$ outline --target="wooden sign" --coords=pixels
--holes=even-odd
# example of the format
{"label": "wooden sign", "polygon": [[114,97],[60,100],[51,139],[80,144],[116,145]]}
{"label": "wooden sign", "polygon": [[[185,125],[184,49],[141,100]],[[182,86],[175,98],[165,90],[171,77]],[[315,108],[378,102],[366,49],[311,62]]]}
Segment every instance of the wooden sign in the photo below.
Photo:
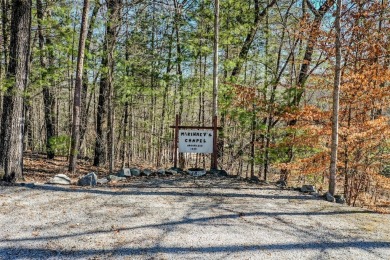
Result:
{"label": "wooden sign", "polygon": [[201,129],[180,129],[178,138],[179,148],[179,153],[202,153],[206,154],[209,153],[213,153],[213,130]]}
{"label": "wooden sign", "polygon": [[180,117],[176,114],[176,120],[175,125],[170,127],[175,129],[174,148],[173,155],[174,153],[174,167],[177,168],[177,158],[178,153],[211,153],[212,155],[211,169],[217,169],[217,156],[218,152],[217,139],[218,133],[217,131],[223,129],[217,126],[217,119],[216,115],[213,119],[213,124],[211,127],[201,126],[180,126]]}

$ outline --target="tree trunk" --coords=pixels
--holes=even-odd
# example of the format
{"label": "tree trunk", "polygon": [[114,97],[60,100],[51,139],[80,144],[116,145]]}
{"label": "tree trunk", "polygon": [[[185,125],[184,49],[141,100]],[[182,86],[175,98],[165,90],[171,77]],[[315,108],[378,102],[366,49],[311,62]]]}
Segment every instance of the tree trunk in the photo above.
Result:
{"label": "tree trunk", "polygon": [[165,143],[165,140],[163,140],[164,134],[164,129],[166,113],[167,108],[166,107],[168,95],[168,91],[170,86],[170,75],[172,67],[171,63],[172,51],[173,39],[174,29],[173,26],[169,35],[168,54],[167,65],[166,69],[165,84],[163,93],[163,97],[161,115],[161,121],[159,133],[158,145],[157,150],[158,148],[157,161],[157,167],[161,167],[161,159],[162,155],[163,143]]}
{"label": "tree trunk", "polygon": [[69,172],[75,173],[77,165],[77,159],[79,147],[80,133],[80,119],[81,97],[81,92],[83,71],[84,55],[85,45],[87,33],[88,21],[89,0],[84,0],[84,5],[83,9],[81,26],[79,43],[77,64],[76,77],[76,82],[74,91],[73,110],[72,138],[71,139],[71,147],[69,163]]}
{"label": "tree trunk", "polygon": [[2,15],[2,30],[3,36],[2,34],[3,47],[4,63],[5,67],[4,68],[5,72],[7,72],[8,56],[8,49],[9,23],[9,14],[8,16],[9,6],[10,4],[8,0],[3,0],[1,1]]}
{"label": "tree trunk", "polygon": [[341,16],[342,0],[337,0],[337,6],[335,22],[336,40],[335,38],[336,55],[335,74],[333,94],[333,100],[332,123],[332,132],[331,155],[330,167],[329,186],[329,193],[334,196],[336,189],[336,184],[337,162],[338,139],[339,111],[339,98],[340,92],[341,70],[341,33],[340,22]]}
{"label": "tree trunk", "polygon": [[[87,71],[85,68],[83,71],[83,80],[81,92],[81,108],[80,113],[81,111],[80,133],[80,142],[79,146],[81,146],[82,145],[87,128],[89,110],[89,106],[87,106],[87,102],[88,82],[88,76]],[[95,0],[95,5],[93,9],[87,34],[86,39],[85,49],[85,53],[89,53],[92,39],[93,31],[97,14],[101,6],[99,0]]]}
{"label": "tree trunk", "polygon": [[[214,35],[213,58],[213,89],[212,112],[212,117],[213,127],[217,128],[218,120],[217,122],[218,110],[218,65],[219,35],[219,0],[214,0]],[[211,169],[217,170],[218,166],[217,155],[213,154],[212,159],[211,165]],[[218,139],[217,135],[219,134],[215,130],[213,140],[214,146],[213,153],[217,153],[216,149]]]}
{"label": "tree trunk", "polygon": [[[7,0],[2,0],[1,3],[1,8],[2,14],[1,18],[2,22],[2,47],[1,45],[2,50],[2,54],[4,58],[4,59],[0,64],[0,80],[3,81],[3,77],[5,73],[6,74],[7,70],[8,58],[8,45],[9,23],[8,14],[9,8],[9,4]],[[3,111],[3,94],[1,91],[0,96],[0,119],[1,119]],[[0,128],[0,137],[1,135],[1,126]]]}
{"label": "tree trunk", "polygon": [[12,7],[11,31],[10,48],[10,57],[7,75],[7,80],[12,80],[13,84],[7,91],[4,97],[2,120],[2,129],[0,139],[0,166],[4,167],[4,175],[3,180],[12,182],[23,177],[23,130],[24,126],[23,103],[23,95],[28,82],[28,69],[30,50],[31,20],[31,0],[14,0]]}
{"label": "tree trunk", "polygon": [[[315,15],[314,21],[312,23],[311,29],[306,47],[303,61],[301,65],[297,83],[297,90],[295,94],[290,102],[289,107],[298,107],[303,96],[305,88],[304,87],[308,77],[309,77],[309,70],[312,60],[315,45],[317,41],[319,36],[318,31],[320,28],[324,15],[329,11],[333,4],[334,4],[335,0],[327,0],[320,6],[318,10],[311,4],[310,0],[305,0],[305,2],[309,8]],[[287,182],[289,174],[289,170],[285,169],[282,169],[280,175],[280,180]],[[293,160],[293,148],[289,147],[286,153],[287,159],[287,164]],[[287,122],[287,126],[293,126],[297,124],[297,119],[292,119]]]}
{"label": "tree trunk", "polygon": [[126,164],[125,165],[125,161],[127,150],[127,132],[129,113],[129,102],[127,101],[125,102],[124,111],[123,130],[123,139],[120,159],[121,159],[122,168],[125,168]]}
{"label": "tree trunk", "polygon": [[324,15],[329,11],[333,4],[334,4],[335,0],[326,0],[321,6],[318,10],[314,8],[310,1],[311,0],[305,0],[311,10],[315,15],[314,21],[313,21],[311,29],[306,47],[303,61],[301,65],[297,85],[298,89],[296,94],[294,96],[290,105],[294,106],[298,106],[303,95],[304,91],[304,86],[307,79],[309,75],[309,70],[313,56],[314,48],[319,36],[318,31],[320,28]]}
{"label": "tree trunk", "polygon": [[[177,57],[176,62],[177,68],[177,72],[179,79],[179,85],[178,89],[179,95],[179,107],[178,112],[179,118],[182,118],[183,111],[184,105],[184,92],[183,94],[184,83],[182,67],[182,61],[183,57],[182,50],[180,34],[180,26],[182,19],[181,15],[182,7],[178,2],[177,0],[174,0],[175,16],[175,22],[174,22],[176,38],[176,45]],[[179,153],[179,166],[180,168],[184,168],[185,164],[185,158],[183,154],[184,153]],[[176,97],[176,92],[175,95]]]}
{"label": "tree trunk", "polygon": [[272,7],[276,2],[276,0],[272,0],[263,10],[264,11],[260,12],[259,0],[254,0],[255,8],[255,16],[253,24],[247,35],[243,44],[240,51],[237,63],[232,72],[231,76],[234,78],[238,76],[241,70],[245,60],[247,56],[251,46],[255,38],[257,31],[261,24],[262,18],[266,16],[268,9]]}
{"label": "tree trunk", "polygon": [[182,48],[180,36],[180,25],[182,20],[181,13],[181,9],[182,7],[178,4],[177,0],[174,0],[175,14],[175,21],[174,26],[175,24],[176,41],[177,61],[177,73],[179,77],[179,108],[178,113],[181,118],[183,112],[184,96],[183,90],[184,86],[183,74],[182,69]]}
{"label": "tree trunk", "polygon": [[[112,115],[107,121],[107,102],[109,101],[112,94],[112,78],[114,66],[114,56],[113,58],[117,34],[117,30],[119,26],[120,13],[122,2],[121,0],[109,0],[107,2],[108,18],[106,26],[106,33],[103,48],[102,69],[98,102],[96,125],[96,137],[94,161],[94,166],[98,166],[106,162],[107,141],[106,134],[108,130],[108,139],[114,140],[112,137],[113,133],[112,130],[106,128],[111,128],[108,124],[113,122],[106,122],[111,120]],[[110,154],[110,158],[113,154],[113,150]],[[110,144],[110,151],[112,148]]]}
{"label": "tree trunk", "polygon": [[[48,159],[54,159],[55,154],[50,142],[51,138],[55,136],[55,104],[55,100],[52,92],[45,82],[45,85],[43,87],[44,114],[46,129],[46,151]],[[47,71],[49,68],[48,59],[53,60],[52,55],[48,55],[51,57],[45,57],[44,50],[45,43],[45,39],[42,26],[42,22],[45,18],[44,17],[43,5],[41,0],[36,0],[37,8],[38,36],[39,40],[40,60],[40,65],[44,72],[42,74],[42,79],[44,82],[48,73]],[[50,44],[50,40],[47,38],[47,44]]]}

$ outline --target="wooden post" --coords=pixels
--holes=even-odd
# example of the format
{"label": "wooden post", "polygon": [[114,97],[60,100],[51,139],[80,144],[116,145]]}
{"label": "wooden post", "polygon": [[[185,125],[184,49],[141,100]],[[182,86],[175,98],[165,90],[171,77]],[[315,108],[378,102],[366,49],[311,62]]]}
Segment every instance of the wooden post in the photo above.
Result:
{"label": "wooden post", "polygon": [[178,136],[179,126],[180,120],[179,115],[176,115],[175,127],[175,131],[174,146],[174,168],[177,168],[177,159],[178,143]]}
{"label": "wooden post", "polygon": [[217,170],[218,168],[218,142],[217,144],[218,138],[218,133],[217,128],[218,130],[217,123],[218,125],[217,116],[214,116],[213,119],[213,148],[212,161],[212,165],[211,169],[213,170]]}

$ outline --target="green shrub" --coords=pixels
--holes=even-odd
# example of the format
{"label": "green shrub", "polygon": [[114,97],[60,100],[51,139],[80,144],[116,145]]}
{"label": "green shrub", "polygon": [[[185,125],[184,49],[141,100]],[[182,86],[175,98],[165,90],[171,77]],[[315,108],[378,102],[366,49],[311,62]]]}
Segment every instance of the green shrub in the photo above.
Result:
{"label": "green shrub", "polygon": [[67,156],[69,152],[71,138],[67,135],[61,135],[50,138],[49,142],[50,146],[50,147],[54,152],[56,155],[63,156]]}

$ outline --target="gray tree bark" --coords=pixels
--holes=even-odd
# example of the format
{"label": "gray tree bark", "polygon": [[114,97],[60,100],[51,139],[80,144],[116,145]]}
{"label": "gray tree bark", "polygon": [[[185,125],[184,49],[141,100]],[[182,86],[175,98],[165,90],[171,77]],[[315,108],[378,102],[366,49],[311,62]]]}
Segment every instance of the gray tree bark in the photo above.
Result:
{"label": "gray tree bark", "polygon": [[4,167],[4,181],[13,182],[23,177],[23,130],[24,126],[23,103],[23,95],[28,82],[28,71],[30,48],[31,22],[31,0],[14,0],[12,7],[10,50],[9,63],[6,78],[12,82],[11,86],[7,91],[4,97],[1,132],[0,139],[0,166]]}
{"label": "gray tree bark", "polygon": [[[80,146],[82,145],[85,135],[87,128],[88,119],[89,111],[89,105],[87,105],[87,103],[89,104],[91,100],[87,101],[87,95],[89,82],[88,79],[88,73],[86,69],[84,69],[83,72],[83,82],[81,92],[81,109],[80,114],[81,112],[80,133]],[[95,0],[95,4],[91,15],[89,26],[86,39],[85,49],[85,53],[86,53],[90,52],[90,48],[92,40],[93,31],[95,26],[96,17],[100,9],[101,5],[99,0]]]}
{"label": "gray tree bark", "polygon": [[334,195],[336,190],[336,184],[337,162],[338,138],[339,116],[339,98],[340,92],[341,70],[341,29],[340,22],[341,16],[342,0],[337,0],[337,6],[335,22],[336,39],[335,40],[336,55],[335,72],[334,84],[333,93],[333,100],[332,123],[332,132],[331,155],[330,167],[329,186],[329,193]]}
{"label": "gray tree bark", "polygon": [[103,48],[104,55],[102,61],[102,69],[98,102],[98,109],[96,123],[96,137],[94,161],[94,166],[98,166],[106,162],[107,138],[109,143],[109,157],[113,158],[114,153],[113,144],[113,114],[111,114],[113,108],[109,107],[110,111],[108,120],[107,117],[107,108],[109,105],[113,93],[112,78],[114,67],[114,52],[117,35],[117,31],[119,27],[122,3],[122,0],[107,0],[108,20],[106,27],[106,33]]}
{"label": "gray tree bark", "polygon": [[74,93],[73,110],[73,117],[72,132],[71,147],[69,163],[69,172],[75,173],[77,165],[77,157],[79,148],[80,132],[80,122],[81,96],[82,78],[83,74],[84,56],[85,45],[87,33],[88,24],[88,20],[89,0],[84,0],[84,4],[83,9],[81,26],[80,33],[79,45],[78,54],[76,76],[76,80]]}
{"label": "gray tree bark", "polygon": [[[48,159],[53,159],[55,155],[54,151],[51,146],[50,141],[52,137],[54,137],[56,132],[55,127],[56,123],[55,112],[55,99],[51,89],[45,84],[43,87],[44,114],[45,119],[46,131],[46,151]],[[51,45],[50,39],[45,39],[43,30],[42,26],[42,22],[45,18],[44,13],[42,2],[41,0],[36,0],[37,8],[37,12],[38,32],[40,55],[40,63],[41,67],[45,70],[49,69],[49,64],[48,59],[53,60],[52,54],[49,54],[49,57],[46,57],[44,53],[44,48],[45,44]],[[45,79],[48,72],[44,71],[42,74],[42,79]]]}

